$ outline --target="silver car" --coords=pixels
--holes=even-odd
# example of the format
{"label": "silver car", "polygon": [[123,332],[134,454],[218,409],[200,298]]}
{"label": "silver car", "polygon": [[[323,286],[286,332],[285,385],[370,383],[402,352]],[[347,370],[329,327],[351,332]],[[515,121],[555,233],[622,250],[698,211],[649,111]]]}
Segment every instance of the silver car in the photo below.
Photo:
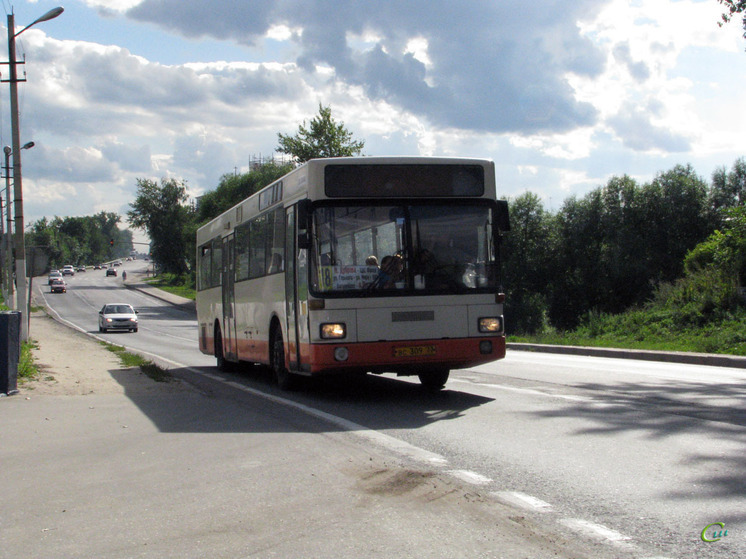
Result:
{"label": "silver car", "polygon": [[99,332],[106,332],[109,330],[127,330],[133,332],[138,332],[138,313],[131,305],[124,303],[118,303],[114,304],[106,304],[99,312]]}

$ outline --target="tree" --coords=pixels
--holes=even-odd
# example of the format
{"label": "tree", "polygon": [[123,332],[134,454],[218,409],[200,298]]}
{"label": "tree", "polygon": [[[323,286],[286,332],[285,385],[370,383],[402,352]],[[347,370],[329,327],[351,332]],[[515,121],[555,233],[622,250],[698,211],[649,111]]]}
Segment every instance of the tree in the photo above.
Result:
{"label": "tree", "polygon": [[194,231],[194,211],[184,203],[188,200],[185,184],[174,179],[161,179],[161,185],[147,179],[137,179],[137,198],[130,205],[133,209],[128,212],[128,222],[134,227],[146,231],[151,240],[151,249],[154,260],[160,265],[163,272],[183,275],[188,269],[188,256],[195,240],[189,235]]}
{"label": "tree", "polygon": [[288,154],[300,163],[316,158],[338,157],[359,155],[364,147],[364,141],[353,141],[351,132],[345,129],[343,123],[337,123],[332,117],[330,107],[323,107],[320,103],[319,108],[319,115],[310,121],[310,127],[306,128],[305,120],[299,127],[295,136],[286,135],[278,133],[279,146],[275,150],[281,153]]}
{"label": "tree", "polygon": [[274,162],[269,162],[252,168],[249,173],[235,175],[227,174],[222,177],[217,188],[204,194],[199,200],[196,219],[199,224],[204,224],[286,174],[292,170],[292,164],[278,164]]}
{"label": "tree", "polygon": [[[721,15],[722,21],[717,24],[722,27],[722,25],[729,22],[734,14],[746,14],[746,0],[718,0],[718,2],[726,7],[727,11]],[[742,24],[744,31],[744,38],[746,38],[746,15],[743,15]]]}
{"label": "tree", "polygon": [[549,269],[552,249],[551,244],[553,221],[549,213],[545,211],[539,197],[532,193],[525,193],[510,203],[510,212],[511,230],[506,236],[503,245],[503,277],[506,283],[506,315],[510,317],[509,322],[510,328],[513,332],[526,333],[540,332],[546,325],[547,293],[551,281]]}
{"label": "tree", "polygon": [[729,173],[725,167],[720,167],[713,172],[710,193],[710,204],[713,210],[720,212],[727,209],[743,205],[746,201],[746,158],[738,158]]}

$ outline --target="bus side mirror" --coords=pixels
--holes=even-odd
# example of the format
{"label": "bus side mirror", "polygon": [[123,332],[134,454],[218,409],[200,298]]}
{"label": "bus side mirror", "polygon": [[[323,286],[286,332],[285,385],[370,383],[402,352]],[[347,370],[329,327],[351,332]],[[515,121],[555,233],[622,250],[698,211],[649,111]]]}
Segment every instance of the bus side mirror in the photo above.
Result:
{"label": "bus side mirror", "polygon": [[497,200],[497,211],[496,220],[498,231],[505,232],[510,230],[509,213],[508,204],[507,200]]}
{"label": "bus side mirror", "polygon": [[310,230],[310,222],[312,209],[310,200],[306,199],[298,202],[297,207],[297,228],[298,232],[297,245],[299,249],[307,249],[311,247]]}

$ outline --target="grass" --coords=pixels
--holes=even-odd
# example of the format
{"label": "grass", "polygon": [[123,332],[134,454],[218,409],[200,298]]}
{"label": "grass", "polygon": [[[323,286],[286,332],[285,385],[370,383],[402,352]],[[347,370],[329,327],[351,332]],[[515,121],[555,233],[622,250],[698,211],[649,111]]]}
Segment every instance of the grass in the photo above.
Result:
{"label": "grass", "polygon": [[577,329],[567,332],[551,331],[529,336],[510,336],[509,342],[598,347],[740,355],[746,355],[746,309],[741,307],[719,316],[694,315],[688,316],[680,310],[635,310],[619,315],[589,314]]}
{"label": "grass", "polygon": [[148,284],[173,294],[192,300],[196,300],[196,291],[194,287],[194,283],[190,276],[178,276],[174,274],[169,274],[163,273],[154,278],[146,280]]}
{"label": "grass", "polygon": [[139,355],[128,352],[124,347],[115,345],[107,342],[99,342],[104,348],[117,355],[122,366],[130,368],[135,367],[139,367],[143,373],[156,382],[170,382],[173,378],[166,370]]}

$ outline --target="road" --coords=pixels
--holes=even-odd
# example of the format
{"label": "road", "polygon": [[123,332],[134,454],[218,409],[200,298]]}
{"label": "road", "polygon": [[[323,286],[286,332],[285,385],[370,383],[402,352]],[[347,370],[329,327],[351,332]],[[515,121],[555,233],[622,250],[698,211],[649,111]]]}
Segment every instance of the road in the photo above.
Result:
{"label": "road", "polygon": [[[301,392],[279,392],[266,371],[249,369],[236,373],[218,373],[213,359],[196,350],[196,323],[192,315],[122,286],[120,278],[106,278],[99,270],[72,277],[68,295],[44,294],[50,307],[64,319],[89,332],[135,350],[160,357],[176,375],[213,390],[234,392],[236,398],[262,398],[279,413],[321,420],[332,432],[354,432],[362,442],[373,442],[418,463],[453,476],[557,534],[602,546],[611,557],[746,557],[746,370],[522,352],[513,351],[501,362],[452,373],[445,392],[427,395],[415,380],[370,375],[363,381],[326,381],[309,384]],[[140,310],[140,333],[97,334],[97,310],[106,302],[130,302]],[[704,535],[709,541],[717,530],[728,533],[717,541],[703,542],[703,529],[715,523]]]}

